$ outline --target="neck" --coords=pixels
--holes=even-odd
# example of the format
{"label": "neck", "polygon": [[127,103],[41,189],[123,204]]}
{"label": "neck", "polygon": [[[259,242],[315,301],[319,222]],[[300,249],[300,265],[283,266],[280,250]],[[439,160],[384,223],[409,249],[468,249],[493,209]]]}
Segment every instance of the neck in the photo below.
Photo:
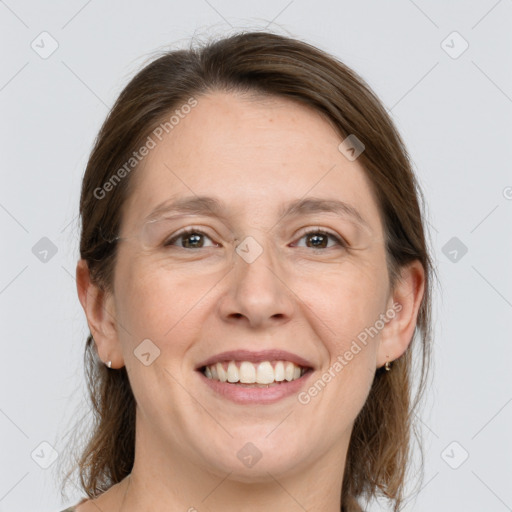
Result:
{"label": "neck", "polygon": [[120,493],[119,507],[114,508],[120,512],[143,512],[160,509],[179,510],[190,512],[233,512],[241,510],[252,512],[275,510],[282,512],[305,510],[312,512],[339,512],[341,507],[341,490],[347,443],[339,450],[332,450],[284,474],[260,469],[249,482],[234,471],[221,473],[214,469],[197,465],[179,451],[164,449],[155,442],[155,436],[144,436],[139,427],[136,443],[135,462],[131,473],[124,483],[124,492]]}

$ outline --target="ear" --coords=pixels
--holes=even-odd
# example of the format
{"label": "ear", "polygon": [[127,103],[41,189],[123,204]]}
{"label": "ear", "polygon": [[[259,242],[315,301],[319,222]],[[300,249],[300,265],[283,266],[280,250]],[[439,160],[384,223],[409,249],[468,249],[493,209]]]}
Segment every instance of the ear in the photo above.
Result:
{"label": "ear", "polygon": [[120,368],[124,365],[124,361],[118,336],[116,325],[116,316],[114,298],[111,294],[102,289],[91,281],[89,269],[86,261],[82,259],[77,263],[76,274],[76,280],[79,299],[86,315],[90,331],[94,339],[98,356],[105,362],[112,361],[112,368]]}
{"label": "ear", "polygon": [[399,357],[405,352],[412,340],[416,324],[418,312],[423,297],[425,285],[425,274],[423,266],[419,260],[415,260],[401,269],[400,275],[388,303],[388,311],[395,311],[395,316],[388,322],[381,332],[380,342],[377,354],[377,367],[383,366],[387,361],[391,362]]}

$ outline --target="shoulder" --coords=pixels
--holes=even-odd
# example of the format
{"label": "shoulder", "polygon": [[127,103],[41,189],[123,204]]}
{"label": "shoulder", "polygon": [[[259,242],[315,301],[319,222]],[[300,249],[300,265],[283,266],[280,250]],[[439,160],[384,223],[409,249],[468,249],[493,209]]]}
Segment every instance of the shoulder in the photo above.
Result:
{"label": "shoulder", "polygon": [[88,500],[87,498],[83,498],[80,502],[61,511],[62,512],[78,512],[78,511],[77,507]]}

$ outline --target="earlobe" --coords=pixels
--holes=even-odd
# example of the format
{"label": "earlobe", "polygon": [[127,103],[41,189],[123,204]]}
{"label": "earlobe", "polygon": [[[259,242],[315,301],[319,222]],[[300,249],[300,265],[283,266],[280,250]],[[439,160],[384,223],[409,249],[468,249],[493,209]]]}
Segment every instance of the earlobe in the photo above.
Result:
{"label": "earlobe", "polygon": [[420,261],[416,260],[401,269],[400,277],[395,286],[388,306],[393,308],[396,313],[393,319],[383,328],[377,355],[377,368],[400,357],[407,349],[413,337],[418,315],[424,292],[425,284],[425,274],[424,269]]}
{"label": "earlobe", "polygon": [[123,366],[123,360],[117,333],[115,311],[113,296],[96,284],[92,282],[89,269],[86,261],[82,259],[77,263],[76,274],[76,280],[78,296],[87,318],[90,331],[95,343],[98,356],[106,363],[111,360],[111,367],[117,368]]}

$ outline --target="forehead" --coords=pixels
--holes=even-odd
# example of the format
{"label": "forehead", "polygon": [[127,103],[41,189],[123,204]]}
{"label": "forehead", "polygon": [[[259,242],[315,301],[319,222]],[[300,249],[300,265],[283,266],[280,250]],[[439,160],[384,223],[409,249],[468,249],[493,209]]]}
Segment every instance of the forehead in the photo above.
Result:
{"label": "forehead", "polygon": [[131,176],[134,191],[125,205],[124,222],[131,224],[146,217],[159,206],[171,200],[193,196],[208,196],[218,198],[238,220],[245,217],[255,223],[277,215],[283,211],[283,204],[288,204],[295,200],[311,197],[342,201],[357,208],[362,217],[377,231],[380,227],[380,217],[365,170],[357,161],[350,161],[337,149],[342,139],[329,122],[314,110],[290,100],[271,97],[251,97],[230,93],[217,92],[197,97],[197,105],[160,139]]}

